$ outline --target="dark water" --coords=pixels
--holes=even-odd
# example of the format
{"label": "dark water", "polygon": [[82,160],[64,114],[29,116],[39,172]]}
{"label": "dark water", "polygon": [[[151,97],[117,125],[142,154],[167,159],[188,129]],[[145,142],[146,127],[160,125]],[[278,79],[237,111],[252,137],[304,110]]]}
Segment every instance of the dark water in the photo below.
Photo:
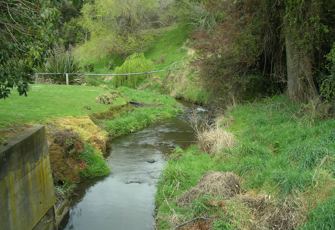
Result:
{"label": "dark water", "polygon": [[194,135],[191,128],[184,118],[180,117],[155,125],[133,134],[113,140],[111,153],[108,158],[108,162],[112,170],[111,175],[95,184],[84,191],[79,202],[72,207],[70,211],[70,217],[65,229],[88,230],[147,230],[154,229],[154,204],[157,182],[165,163],[164,154],[170,151],[176,146],[185,147],[194,142]]}

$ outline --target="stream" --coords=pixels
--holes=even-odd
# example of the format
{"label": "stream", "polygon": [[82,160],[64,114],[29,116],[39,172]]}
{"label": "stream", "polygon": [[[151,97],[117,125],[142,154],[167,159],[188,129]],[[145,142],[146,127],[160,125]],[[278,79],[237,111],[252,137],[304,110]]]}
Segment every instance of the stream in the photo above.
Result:
{"label": "stream", "polygon": [[186,147],[195,141],[195,136],[192,129],[186,120],[186,114],[151,126],[141,131],[122,137],[113,140],[110,154],[107,159],[108,163],[111,168],[111,174],[107,177],[95,183],[94,185],[84,188],[79,192],[78,199],[70,210],[68,221],[64,228],[66,230],[105,230],[109,229],[118,230],[147,230],[154,229],[155,225],[154,217],[156,185],[166,162],[164,155],[172,150],[177,146]]}

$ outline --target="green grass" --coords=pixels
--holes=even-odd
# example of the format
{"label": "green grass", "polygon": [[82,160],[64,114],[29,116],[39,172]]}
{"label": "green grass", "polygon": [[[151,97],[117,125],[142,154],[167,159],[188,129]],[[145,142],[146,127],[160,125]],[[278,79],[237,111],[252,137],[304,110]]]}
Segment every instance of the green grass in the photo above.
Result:
{"label": "green grass", "polygon": [[104,105],[96,102],[96,97],[109,91],[99,87],[77,86],[47,85],[33,85],[28,97],[21,97],[15,94],[5,100],[0,101],[0,129],[12,125],[31,123],[44,123],[56,118],[71,116],[81,116],[96,113],[106,112],[112,107],[116,108],[121,105],[125,105],[130,101],[143,102],[146,106],[136,108],[129,111],[122,112],[113,117],[108,120],[105,120],[101,123],[112,136],[118,136],[130,133],[145,127],[156,121],[172,117],[176,115],[180,110],[178,103],[173,98],[146,90],[138,90],[121,87],[118,90],[122,96],[116,99],[113,105]]}
{"label": "green grass", "polygon": [[180,107],[176,101],[172,98],[168,96],[162,95],[157,93],[144,90],[136,90],[122,87],[118,89],[129,101],[134,101],[139,102],[144,104],[145,106],[137,108],[133,110],[123,112],[118,114],[112,119],[103,121],[103,125],[108,132],[114,137],[119,136],[136,131],[145,127],[154,122],[176,116],[177,113],[180,112]]}
{"label": "green grass", "polygon": [[311,212],[308,217],[307,222],[306,224],[301,227],[301,230],[320,230],[318,229],[327,230],[331,230],[335,228],[335,194],[334,196],[325,202],[322,203]]}
{"label": "green grass", "polygon": [[188,35],[190,32],[190,27],[186,25],[177,24],[177,25],[172,26],[162,29],[159,36],[151,46],[145,53],[146,58],[150,59],[156,63],[156,69],[161,69],[170,65],[175,62],[181,61],[185,57],[187,53],[185,48],[183,48],[183,45],[187,39]]}
{"label": "green grass", "polygon": [[[335,190],[328,190],[334,186],[335,164],[335,119],[321,120],[313,119],[306,110],[304,106],[290,102],[286,97],[279,96],[248,104],[240,105],[226,113],[227,122],[230,124],[228,130],[232,132],[236,137],[238,144],[234,147],[212,156],[202,152],[193,147],[188,150],[176,152],[169,161],[159,184],[157,193],[158,223],[160,229],[170,229],[168,218],[173,214],[171,207],[185,220],[193,218],[198,215],[195,208],[181,208],[176,205],[176,198],[196,184],[199,179],[208,171],[233,171],[243,179],[243,189],[271,195],[275,199],[281,200],[293,194],[302,194],[307,204],[307,208],[311,213],[304,229],[319,229],[323,226],[327,229],[335,228],[333,211],[334,199],[327,200],[331,196],[335,197]],[[225,222],[216,224],[223,227],[225,223],[229,225],[232,223]],[[321,202],[325,201],[314,210],[316,204]],[[238,226],[233,226],[233,229],[238,229]]]}
{"label": "green grass", "polygon": [[86,168],[82,171],[80,173],[81,176],[88,179],[92,179],[94,178],[106,176],[110,173],[110,169],[102,156],[102,154],[98,152],[95,148],[88,144],[87,145],[86,143],[84,152],[80,154],[79,158],[85,162],[86,164]]}
{"label": "green grass", "polygon": [[107,110],[108,106],[96,103],[96,97],[106,92],[106,90],[98,87],[78,86],[48,85],[32,85],[27,97],[18,96],[17,92],[12,92],[12,96],[5,100],[0,100],[0,128],[15,124],[44,122],[57,117],[74,116],[80,116],[89,114],[93,112],[100,112]]}

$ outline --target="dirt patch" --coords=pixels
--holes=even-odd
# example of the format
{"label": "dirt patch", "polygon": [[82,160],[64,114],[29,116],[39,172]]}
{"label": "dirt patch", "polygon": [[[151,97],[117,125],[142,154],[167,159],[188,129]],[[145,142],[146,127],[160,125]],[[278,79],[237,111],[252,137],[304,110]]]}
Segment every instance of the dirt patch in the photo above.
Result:
{"label": "dirt patch", "polygon": [[117,98],[121,97],[121,94],[120,93],[116,91],[112,91],[112,92],[101,95],[96,98],[96,102],[102,104],[110,105],[114,103],[114,102]]}
{"label": "dirt patch", "polygon": [[79,183],[80,181],[80,172],[85,165],[81,160],[75,159],[71,157],[65,157],[66,153],[62,147],[54,143],[52,143],[49,147],[49,151],[51,166],[55,185],[62,185],[67,182],[74,183]]}
{"label": "dirt patch", "polygon": [[111,107],[108,111],[100,113],[96,113],[90,116],[94,120],[101,120],[110,119],[115,117],[124,112],[130,111],[134,109],[133,105],[132,107],[129,103],[125,105],[123,105]]}
{"label": "dirt patch", "polygon": [[196,199],[204,195],[208,195],[225,198],[229,198],[241,193],[240,178],[236,174],[229,172],[212,172],[207,174],[201,179],[197,185],[190,190],[183,194],[178,200],[178,204],[184,206],[182,205],[187,205],[191,203]]}
{"label": "dirt patch", "polygon": [[211,219],[200,218],[196,218],[196,219],[189,221],[183,224],[176,227],[175,229],[178,230],[209,230],[211,229],[212,221]]}
{"label": "dirt patch", "polygon": [[53,133],[48,132],[49,148],[49,152],[50,160],[54,181],[56,185],[62,185],[67,182],[74,183],[79,183],[81,178],[80,177],[80,172],[86,168],[86,163],[79,159],[79,155],[84,151],[84,144],[79,135],[71,130],[54,130]]}

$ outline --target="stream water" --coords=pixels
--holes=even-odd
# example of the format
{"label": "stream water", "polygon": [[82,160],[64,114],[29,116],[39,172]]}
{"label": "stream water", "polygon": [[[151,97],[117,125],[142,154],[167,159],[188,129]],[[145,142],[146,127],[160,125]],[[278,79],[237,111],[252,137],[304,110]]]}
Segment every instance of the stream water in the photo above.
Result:
{"label": "stream water", "polygon": [[156,185],[165,163],[164,154],[170,152],[175,146],[185,147],[194,142],[194,132],[186,121],[185,117],[181,116],[158,124],[153,125],[141,131],[116,139],[112,141],[111,152],[107,160],[111,168],[112,173],[107,177],[97,182],[93,185],[82,190],[78,200],[70,210],[69,219],[64,229],[69,230],[90,230],[94,229],[99,230],[147,230],[154,229],[154,216]]}

